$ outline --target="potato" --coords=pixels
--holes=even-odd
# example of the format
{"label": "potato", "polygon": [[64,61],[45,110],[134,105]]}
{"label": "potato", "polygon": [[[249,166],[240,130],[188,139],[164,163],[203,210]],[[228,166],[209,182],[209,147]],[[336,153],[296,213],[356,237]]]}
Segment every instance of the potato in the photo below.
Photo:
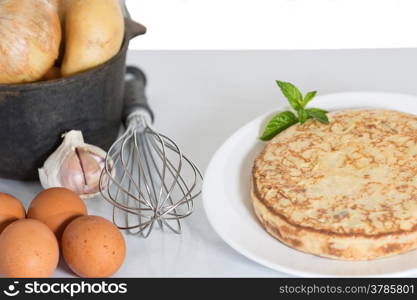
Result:
{"label": "potato", "polygon": [[0,0],[0,83],[18,83],[35,81],[41,78],[53,65],[58,55],[61,38],[61,28],[57,10],[57,4],[56,0]]}
{"label": "potato", "polygon": [[119,52],[124,36],[124,17],[118,0],[66,0],[64,4],[65,14],[65,50],[61,70],[64,77],[78,73],[97,66],[107,61]]}

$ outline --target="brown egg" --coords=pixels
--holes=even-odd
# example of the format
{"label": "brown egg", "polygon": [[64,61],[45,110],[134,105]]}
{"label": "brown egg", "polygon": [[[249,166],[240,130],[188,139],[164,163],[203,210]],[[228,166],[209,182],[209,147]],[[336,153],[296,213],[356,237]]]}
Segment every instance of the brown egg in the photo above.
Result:
{"label": "brown egg", "polygon": [[36,219],[46,224],[55,234],[59,241],[65,228],[69,223],[77,217],[87,214],[87,209],[82,199],[75,193],[65,188],[49,188],[38,194],[32,201],[28,210],[28,218]]}
{"label": "brown egg", "polygon": [[25,218],[25,210],[22,204],[19,200],[12,196],[4,193],[0,193],[0,233],[11,223],[19,219]]}
{"label": "brown egg", "polygon": [[22,219],[9,224],[0,236],[0,274],[6,277],[48,277],[52,275],[57,266],[59,258],[59,250],[58,243],[54,234],[47,226],[39,221],[31,219]]}
{"label": "brown egg", "polygon": [[81,277],[107,277],[112,275],[119,269],[123,262],[125,257],[125,243],[124,238],[117,227],[109,221],[99,216],[84,216],[76,219],[68,225],[63,234],[61,244],[62,252],[65,260],[71,270]]}

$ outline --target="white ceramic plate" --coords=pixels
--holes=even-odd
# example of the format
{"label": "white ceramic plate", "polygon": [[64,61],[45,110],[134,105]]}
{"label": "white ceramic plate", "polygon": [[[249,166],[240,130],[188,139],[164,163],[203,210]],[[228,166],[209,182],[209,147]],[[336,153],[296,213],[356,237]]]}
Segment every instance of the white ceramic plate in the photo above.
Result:
{"label": "white ceramic plate", "polygon": [[[234,134],[221,146],[212,159],[206,172],[203,190],[204,206],[210,222],[212,226],[221,237],[233,248],[245,256],[263,265],[282,272],[299,276],[343,276],[347,277],[364,276],[411,276],[417,274],[417,250],[404,254],[388,258],[371,261],[350,262],[327,259],[297,251],[283,244],[266,233],[257,220],[252,209],[250,195],[250,179],[251,169],[254,159],[265,145],[257,139],[266,122],[274,114],[265,114],[252,121],[240,129]],[[384,108],[417,114],[417,97],[408,95],[383,93],[359,92],[361,93],[344,93],[330,94],[318,97],[312,102],[314,106],[330,110],[335,110],[353,108]]]}

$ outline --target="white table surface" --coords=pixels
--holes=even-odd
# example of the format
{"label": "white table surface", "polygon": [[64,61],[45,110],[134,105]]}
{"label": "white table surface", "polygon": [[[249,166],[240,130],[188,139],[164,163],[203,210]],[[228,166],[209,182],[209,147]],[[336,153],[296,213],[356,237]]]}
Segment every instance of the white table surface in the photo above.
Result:
{"label": "white table surface", "polygon": [[[348,50],[314,51],[136,51],[129,52],[128,63],[142,67],[148,77],[148,97],[156,116],[155,128],[173,138],[204,172],[214,152],[224,140],[240,127],[260,114],[274,109],[275,105],[284,101],[275,83],[275,79],[291,81],[305,91],[316,89],[320,94],[345,91],[385,91],[417,94],[417,49],[402,49],[398,50]],[[162,233],[157,228],[148,239],[125,235],[127,243],[127,255],[125,263],[115,276],[122,277],[281,277],[288,276],[257,264],[239,254],[222,241],[210,226],[200,198],[196,202],[196,211],[183,222],[183,235],[176,235],[169,232]],[[0,183],[0,191],[10,193],[21,199],[27,208],[32,198],[42,189],[38,183],[26,183],[2,179]],[[111,218],[111,207],[103,201],[96,199],[87,201],[89,213]],[[54,275],[60,277],[74,276],[62,262]]]}

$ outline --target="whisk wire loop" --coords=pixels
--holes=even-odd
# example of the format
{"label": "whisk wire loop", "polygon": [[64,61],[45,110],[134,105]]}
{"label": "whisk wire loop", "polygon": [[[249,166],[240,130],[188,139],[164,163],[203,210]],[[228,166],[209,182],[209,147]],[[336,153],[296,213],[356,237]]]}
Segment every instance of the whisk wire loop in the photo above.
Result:
{"label": "whisk wire loop", "polygon": [[[110,147],[106,157],[105,164],[100,180],[100,189],[104,199],[113,205],[113,222],[121,229],[125,229],[132,233],[148,237],[154,227],[155,221],[161,228],[165,227],[176,233],[180,233],[182,229],[180,220],[190,215],[194,208],[194,199],[200,195],[202,178],[201,172],[191,160],[184,155],[176,143],[166,136],[155,131],[148,125],[145,117],[138,114],[129,120],[127,131]],[[124,218],[118,218],[119,212],[125,212]]]}

